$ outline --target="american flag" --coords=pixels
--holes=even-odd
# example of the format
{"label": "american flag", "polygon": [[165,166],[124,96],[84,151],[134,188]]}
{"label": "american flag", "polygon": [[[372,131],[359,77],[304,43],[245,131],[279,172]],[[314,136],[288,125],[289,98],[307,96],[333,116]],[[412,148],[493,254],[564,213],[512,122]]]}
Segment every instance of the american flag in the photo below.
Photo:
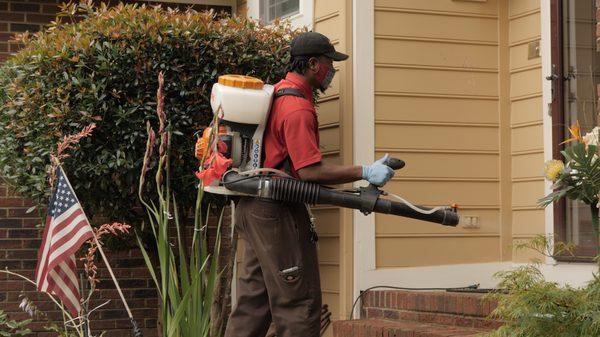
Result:
{"label": "american flag", "polygon": [[36,270],[36,281],[38,291],[45,292],[56,295],[73,315],[77,315],[81,308],[78,281],[76,274],[75,253],[85,241],[93,237],[92,229],[86,216],[68,180],[60,166],[56,170],[56,185],[53,191],[48,207],[42,244],[38,252],[38,264]]}

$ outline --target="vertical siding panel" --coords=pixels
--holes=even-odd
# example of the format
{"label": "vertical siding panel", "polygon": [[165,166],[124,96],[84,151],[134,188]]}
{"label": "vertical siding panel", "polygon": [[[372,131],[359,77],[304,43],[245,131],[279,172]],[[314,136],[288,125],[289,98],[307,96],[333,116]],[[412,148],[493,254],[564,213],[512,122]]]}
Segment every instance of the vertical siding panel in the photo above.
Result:
{"label": "vertical siding panel", "polygon": [[[447,204],[456,201],[461,205],[462,213],[480,217],[481,229],[450,228],[404,218],[381,215],[376,215],[376,265],[380,268],[500,261],[499,184],[498,160],[499,156],[498,79],[498,37],[497,2],[475,3],[449,1],[377,0],[375,10],[375,149],[377,157],[386,152],[407,160],[407,166],[386,186],[386,190],[425,205]],[[423,255],[421,250],[408,247],[434,247]],[[400,254],[397,247],[406,247]]]}
{"label": "vertical siding panel", "polygon": [[[317,207],[314,212],[317,220],[317,229],[320,235],[319,252],[323,298],[323,303],[328,305],[334,319],[344,318],[348,310],[346,297],[352,297],[352,279],[348,280],[348,275],[352,276],[352,252],[345,252],[345,247],[353,245],[352,237],[347,237],[346,232],[351,229],[351,225],[344,216],[345,211],[335,207]],[[334,65],[338,71],[330,88],[319,99],[318,108],[320,128],[321,149],[324,156],[323,162],[340,164],[347,163],[348,159],[344,155],[345,151],[352,150],[343,139],[344,132],[352,129],[352,125],[347,121],[352,119],[341,115],[341,111],[349,115],[351,111],[343,108],[352,102],[346,88],[352,85],[349,70],[351,66],[351,61],[338,63]],[[336,49],[342,52],[350,53],[348,38],[352,38],[350,9],[353,2],[345,0],[314,0],[314,30],[329,37]],[[331,327],[327,334],[331,334]],[[348,23],[350,28],[348,32]]]}

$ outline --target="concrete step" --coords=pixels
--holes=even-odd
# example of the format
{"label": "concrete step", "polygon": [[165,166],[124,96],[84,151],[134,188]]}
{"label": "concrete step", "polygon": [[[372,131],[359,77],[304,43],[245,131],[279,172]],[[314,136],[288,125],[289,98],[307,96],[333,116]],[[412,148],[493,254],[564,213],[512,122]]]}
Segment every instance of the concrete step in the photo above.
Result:
{"label": "concrete step", "polygon": [[474,337],[482,333],[488,332],[490,330],[464,327],[451,326],[436,324],[419,322],[403,321],[394,321],[378,319],[360,319],[362,320],[339,321],[333,322],[333,336],[336,337]]}

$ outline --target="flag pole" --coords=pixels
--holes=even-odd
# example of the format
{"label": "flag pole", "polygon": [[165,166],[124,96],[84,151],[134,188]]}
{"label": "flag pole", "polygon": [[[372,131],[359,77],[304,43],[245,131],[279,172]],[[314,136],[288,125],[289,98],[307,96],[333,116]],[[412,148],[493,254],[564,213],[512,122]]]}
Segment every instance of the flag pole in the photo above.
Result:
{"label": "flag pole", "polygon": [[[82,205],[81,209],[89,225],[92,230],[92,234],[94,241],[97,246],[101,256],[111,277],[129,317],[134,329],[134,337],[141,337],[142,333],[133,317],[131,310],[125,298],[117,280],[105,254],[102,248],[102,246],[97,237],[85,212]],[[61,165],[58,167],[63,171],[63,175],[70,189],[72,190],[76,200],[81,206],[81,204],[68,178],[64,172]]]}
{"label": "flag pole", "polygon": [[[142,333],[133,317],[132,313],[125,298],[116,278],[103,250],[101,244],[98,240],[94,232],[92,230],[92,234],[95,242],[109,272],[118,292],[132,324],[134,332],[134,337],[142,337]],[[70,183],[66,177],[66,179],[70,186]]]}
{"label": "flag pole", "polygon": [[96,244],[108,271],[114,283],[123,303],[130,319],[133,320],[133,316],[127,302],[126,301],[122,291],[115,276],[113,271],[103,250],[101,244],[98,240],[95,234],[96,233],[93,233],[93,237]]}

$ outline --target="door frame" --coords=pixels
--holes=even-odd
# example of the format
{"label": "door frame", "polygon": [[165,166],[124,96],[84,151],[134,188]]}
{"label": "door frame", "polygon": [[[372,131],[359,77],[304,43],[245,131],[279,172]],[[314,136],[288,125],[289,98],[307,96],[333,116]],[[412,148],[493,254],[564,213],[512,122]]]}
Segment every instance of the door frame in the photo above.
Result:
{"label": "door frame", "polygon": [[[353,210],[354,238],[353,297],[357,298],[363,290],[375,286],[428,287],[455,287],[466,286],[465,282],[477,282],[483,287],[492,287],[496,284],[492,275],[499,270],[508,268],[511,264],[498,262],[403,268],[376,268],[376,257],[375,215],[372,213],[366,216],[357,210]],[[372,163],[375,159],[375,10],[374,1],[353,0],[353,53],[352,57],[353,77],[353,151],[354,165],[361,165]],[[367,184],[363,181],[353,184],[356,188]],[[358,304],[353,317],[359,317],[359,306]]]}

